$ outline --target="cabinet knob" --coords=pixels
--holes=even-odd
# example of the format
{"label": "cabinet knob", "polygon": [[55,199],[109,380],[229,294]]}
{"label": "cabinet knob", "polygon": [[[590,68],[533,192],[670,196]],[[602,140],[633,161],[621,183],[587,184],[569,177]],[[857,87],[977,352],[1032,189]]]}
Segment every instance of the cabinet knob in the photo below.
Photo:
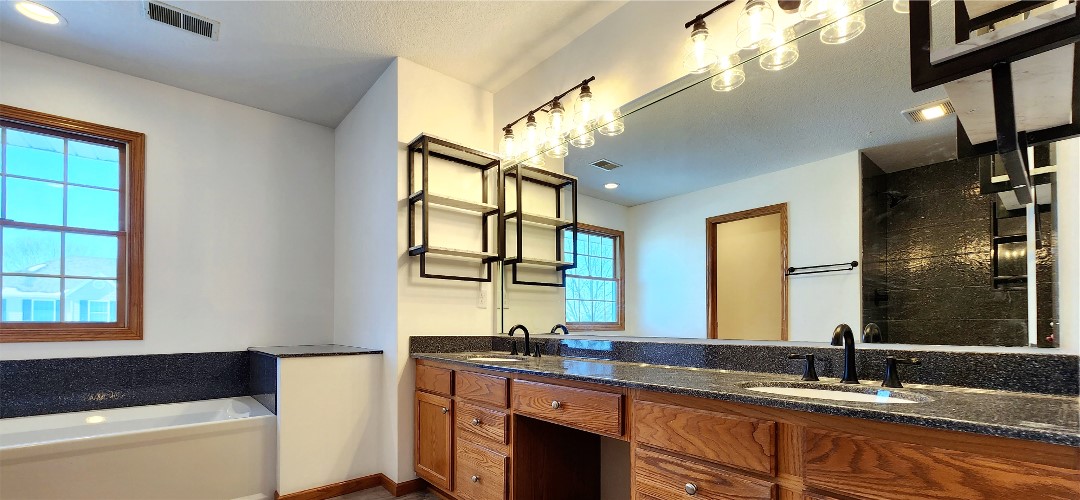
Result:
{"label": "cabinet knob", "polygon": [[448,413],[448,408],[444,407],[441,408],[441,413],[444,414]]}
{"label": "cabinet knob", "polygon": [[686,483],[685,488],[685,490],[687,494],[692,496],[696,494],[697,492],[697,488],[695,484],[691,483]]}
{"label": "cabinet knob", "polygon": [[478,426],[481,425],[482,421],[478,418],[473,418],[472,421],[473,424]]}
{"label": "cabinet knob", "polygon": [[475,475],[474,475],[470,478],[473,483],[479,482],[480,478],[479,476]]}
{"label": "cabinet knob", "polygon": [[554,399],[551,403],[551,408],[554,409],[559,409],[561,408],[561,404],[559,401],[555,400]]}

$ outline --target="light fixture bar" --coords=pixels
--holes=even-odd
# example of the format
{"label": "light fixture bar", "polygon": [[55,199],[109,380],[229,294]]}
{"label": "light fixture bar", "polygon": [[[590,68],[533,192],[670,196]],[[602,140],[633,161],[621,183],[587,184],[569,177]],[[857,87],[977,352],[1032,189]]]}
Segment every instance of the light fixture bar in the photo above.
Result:
{"label": "light fixture bar", "polygon": [[592,94],[588,84],[596,80],[596,76],[590,76],[579,84],[559,94],[530,111],[503,127],[504,132],[512,131],[513,126],[522,120],[539,112],[547,110],[543,109],[558,102],[564,97],[575,90],[581,89],[583,92]]}
{"label": "light fixture bar", "polygon": [[734,0],[725,0],[725,1],[709,10],[705,12],[698,15],[689,21],[685,23],[684,28],[688,29],[692,27],[699,22],[703,22],[705,18],[714,13],[720,9],[734,2]]}

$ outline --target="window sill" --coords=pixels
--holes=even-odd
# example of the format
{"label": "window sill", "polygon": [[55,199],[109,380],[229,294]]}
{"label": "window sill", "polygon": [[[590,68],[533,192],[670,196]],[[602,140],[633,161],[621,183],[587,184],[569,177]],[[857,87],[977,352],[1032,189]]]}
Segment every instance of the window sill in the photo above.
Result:
{"label": "window sill", "polygon": [[127,327],[107,327],[87,325],[74,328],[70,325],[58,326],[42,326],[21,324],[17,327],[6,325],[0,326],[0,343],[56,342],[87,341],[132,340],[142,340],[143,336],[141,330]]}

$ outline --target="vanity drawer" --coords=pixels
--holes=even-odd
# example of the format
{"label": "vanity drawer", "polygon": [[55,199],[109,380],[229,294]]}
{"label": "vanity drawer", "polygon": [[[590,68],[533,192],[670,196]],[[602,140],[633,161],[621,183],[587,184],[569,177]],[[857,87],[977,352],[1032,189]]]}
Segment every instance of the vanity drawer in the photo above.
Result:
{"label": "vanity drawer", "polygon": [[1080,471],[965,452],[808,428],[804,440],[804,476],[806,484],[826,490],[869,499],[896,499],[1013,498],[1026,500],[1080,498]]}
{"label": "vanity drawer", "polygon": [[[634,477],[637,491],[641,497],[665,500],[687,498],[691,496],[708,500],[754,499],[776,499],[776,485],[769,482],[735,473],[712,468],[699,463],[655,452],[639,447],[636,451],[636,465],[634,469]],[[693,493],[689,493],[688,488],[693,488]]]}
{"label": "vanity drawer", "polygon": [[458,431],[458,436],[469,436],[469,440],[482,445],[488,442],[502,446],[507,444],[507,427],[508,417],[506,413],[496,411],[459,401],[456,410],[456,427]]}
{"label": "vanity drawer", "polygon": [[622,403],[622,395],[585,389],[581,389],[536,382],[515,380],[513,388],[513,407],[515,412],[589,431],[612,436],[621,436],[623,432]]}
{"label": "vanity drawer", "polygon": [[472,400],[477,402],[484,403],[501,408],[506,408],[508,404],[508,390],[509,384],[507,378],[488,375],[465,371],[457,371],[455,381],[455,392],[458,397]]}
{"label": "vanity drawer", "polygon": [[416,389],[419,390],[448,396],[452,395],[452,389],[453,371],[448,369],[420,364],[416,364]]}
{"label": "vanity drawer", "polygon": [[455,465],[455,492],[459,498],[469,500],[502,500],[506,498],[507,480],[506,482],[507,457],[474,444],[459,440],[457,444],[457,453]]}
{"label": "vanity drawer", "polygon": [[776,470],[775,422],[644,401],[634,401],[633,427],[639,443],[742,469],[774,475]]}

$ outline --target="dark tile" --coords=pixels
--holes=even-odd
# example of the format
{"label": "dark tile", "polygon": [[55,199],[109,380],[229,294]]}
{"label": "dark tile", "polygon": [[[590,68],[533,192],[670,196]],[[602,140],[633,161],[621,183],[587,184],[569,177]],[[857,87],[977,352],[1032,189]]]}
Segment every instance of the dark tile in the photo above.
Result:
{"label": "dark tile", "polygon": [[888,320],[887,325],[889,334],[885,341],[892,343],[940,345],[981,346],[998,346],[1015,347],[1028,345],[1027,319],[1004,320],[984,319],[931,319],[929,320]]}
{"label": "dark tile", "polygon": [[1027,292],[1023,290],[1007,291],[985,287],[959,287],[906,290],[889,290],[889,320],[962,319],[1025,319],[1027,315]]}
{"label": "dark tile", "polygon": [[251,396],[276,415],[277,379],[277,357],[262,353],[249,351],[249,379],[248,383]]}
{"label": "dark tile", "polygon": [[979,286],[991,288],[992,278],[992,267],[989,253],[967,253],[912,259],[904,259],[888,262],[887,287],[891,290],[901,290],[969,286]]}

